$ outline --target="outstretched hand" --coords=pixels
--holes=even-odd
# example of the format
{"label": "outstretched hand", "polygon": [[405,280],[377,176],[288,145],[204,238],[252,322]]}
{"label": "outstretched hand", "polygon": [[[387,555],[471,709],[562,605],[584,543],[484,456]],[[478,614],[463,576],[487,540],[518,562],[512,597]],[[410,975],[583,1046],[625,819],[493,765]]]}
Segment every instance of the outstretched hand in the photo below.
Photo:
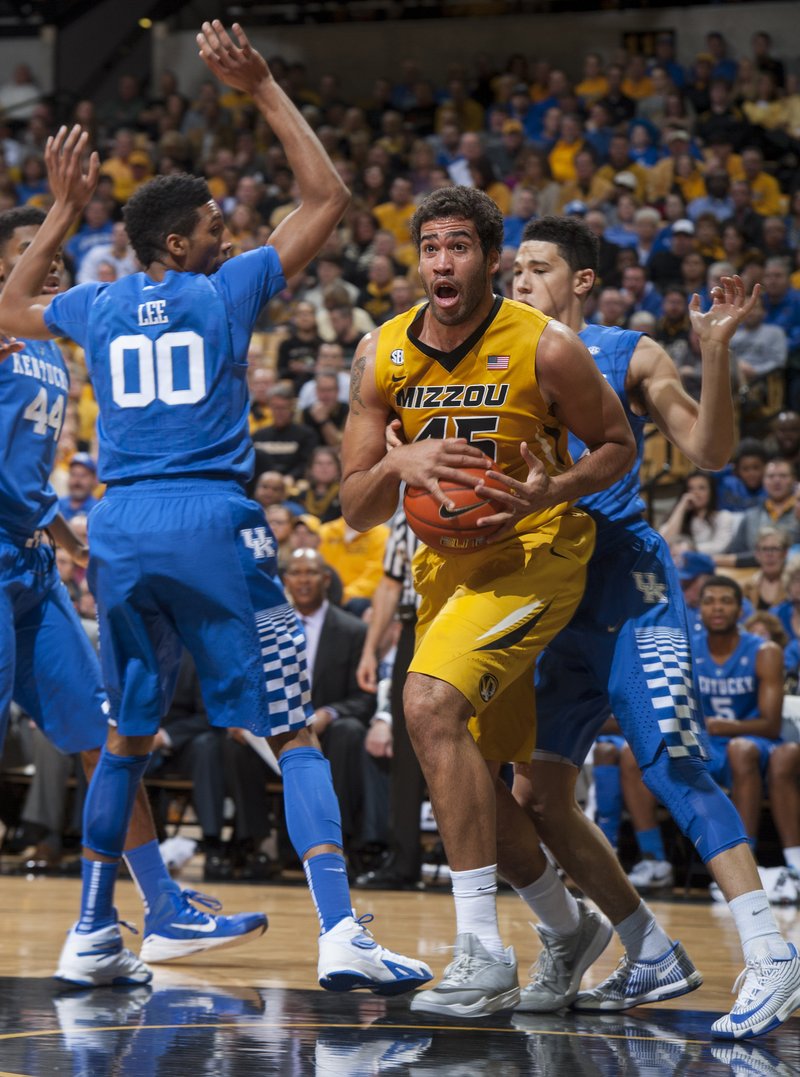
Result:
{"label": "outstretched hand", "polygon": [[70,129],[63,125],[54,136],[48,137],[44,154],[50,190],[56,200],[69,206],[76,212],[81,212],[93,196],[99,176],[100,163],[98,154],[94,151],[89,157],[88,168],[84,171],[82,161],[88,141],[88,133],[77,124]]}
{"label": "outstretched hand", "polygon": [[695,293],[692,297],[689,307],[691,322],[701,344],[706,342],[729,343],[736,330],[752,310],[759,298],[762,285],[756,284],[751,295],[747,298],[743,282],[739,275],[721,277],[721,284],[712,289],[712,305],[706,313],[700,311],[700,297]]}
{"label": "outstretched hand", "polygon": [[201,57],[210,70],[220,81],[233,88],[252,95],[258,85],[270,76],[268,65],[259,52],[251,46],[247,37],[238,22],[233,24],[232,29],[238,41],[238,46],[232,39],[220,21],[203,22],[202,31],[196,35]]}

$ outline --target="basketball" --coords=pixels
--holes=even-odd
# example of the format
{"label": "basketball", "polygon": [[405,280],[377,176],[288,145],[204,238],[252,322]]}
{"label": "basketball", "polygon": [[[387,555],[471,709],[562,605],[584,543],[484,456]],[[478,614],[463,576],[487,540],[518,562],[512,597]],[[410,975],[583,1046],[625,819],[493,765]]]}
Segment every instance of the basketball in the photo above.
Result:
{"label": "basketball", "polygon": [[[433,548],[445,553],[468,553],[480,548],[504,525],[500,524],[493,527],[478,527],[478,521],[506,509],[499,503],[478,495],[473,487],[450,480],[442,480],[439,487],[456,506],[452,511],[435,500],[431,493],[419,487],[407,487],[404,498],[404,509],[409,526],[420,540]],[[483,468],[465,468],[463,473],[482,478],[486,486],[507,491],[507,487],[497,480],[488,478]]]}

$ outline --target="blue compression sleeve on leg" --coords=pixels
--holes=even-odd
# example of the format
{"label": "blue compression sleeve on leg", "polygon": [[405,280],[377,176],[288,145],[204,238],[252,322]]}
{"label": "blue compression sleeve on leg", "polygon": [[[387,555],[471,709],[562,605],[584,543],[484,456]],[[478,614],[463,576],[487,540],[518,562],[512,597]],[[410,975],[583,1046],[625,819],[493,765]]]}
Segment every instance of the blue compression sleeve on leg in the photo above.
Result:
{"label": "blue compression sleeve on leg", "polygon": [[330,766],[320,750],[313,748],[295,748],[285,752],[279,759],[284,785],[284,801],[287,829],[294,848],[302,860],[311,847],[327,844],[342,848],[341,814],[332,781]]}
{"label": "blue compression sleeve on leg", "polygon": [[99,854],[118,859],[122,854],[137,788],[149,760],[150,756],[118,756],[111,753],[104,747],[89,786],[83,813],[83,841],[85,846]]}
{"label": "blue compression sleeve on leg", "polygon": [[660,861],[666,861],[666,855],[659,826],[654,828],[636,832],[636,840],[642,855]]}
{"label": "blue compression sleeve on leg", "polygon": [[652,763],[641,770],[646,785],[668,810],[683,833],[692,841],[703,861],[707,862],[723,851],[748,841],[748,837],[738,813],[730,800],[710,776],[705,761],[695,756],[672,758],[663,748]]}
{"label": "blue compression sleeve on leg", "polygon": [[596,822],[599,827],[613,848],[617,849],[622,815],[623,801],[619,766],[609,765],[596,765],[593,770],[596,796]]}
{"label": "blue compression sleeve on leg", "polygon": [[[284,782],[284,802],[287,827],[291,841],[298,855],[304,859],[309,849],[322,845],[342,846],[340,811],[332,782],[330,765],[319,750],[312,748],[297,748],[285,752],[279,760]],[[305,860],[304,867],[310,891],[316,907],[322,931],[328,931],[343,919],[352,915],[348,880],[343,854],[339,853],[320,853]]]}

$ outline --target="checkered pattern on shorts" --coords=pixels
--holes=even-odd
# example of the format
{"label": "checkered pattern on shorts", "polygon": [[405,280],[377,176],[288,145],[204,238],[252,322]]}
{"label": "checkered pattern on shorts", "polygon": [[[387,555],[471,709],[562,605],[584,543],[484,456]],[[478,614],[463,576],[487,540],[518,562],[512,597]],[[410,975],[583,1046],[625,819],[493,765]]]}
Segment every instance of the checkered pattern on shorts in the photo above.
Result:
{"label": "checkered pattern on shorts", "polygon": [[292,606],[287,603],[268,610],[258,611],[255,615],[261,650],[271,725],[271,734],[273,735],[304,727],[313,720],[313,709],[311,705],[311,692],[307,666],[305,636]]}
{"label": "checkered pattern on shorts", "polygon": [[658,724],[669,754],[675,758],[691,756],[702,758],[706,757],[693,687],[690,645],[684,633],[676,629],[652,627],[635,629],[636,642],[653,705],[659,715]]}

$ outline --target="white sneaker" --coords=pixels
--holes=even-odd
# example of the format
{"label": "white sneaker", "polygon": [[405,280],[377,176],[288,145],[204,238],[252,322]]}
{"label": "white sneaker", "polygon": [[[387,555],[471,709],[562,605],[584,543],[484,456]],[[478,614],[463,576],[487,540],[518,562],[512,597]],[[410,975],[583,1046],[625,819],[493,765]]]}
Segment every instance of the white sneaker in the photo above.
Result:
{"label": "white sneaker", "polygon": [[790,955],[785,958],[777,958],[771,955],[749,961],[734,984],[734,992],[738,991],[738,996],[731,1011],[713,1023],[710,1029],[715,1037],[727,1039],[747,1039],[767,1033],[785,1022],[800,1005],[800,958],[795,947],[789,942]]}
{"label": "white sneaker", "polygon": [[583,974],[606,948],[613,934],[613,928],[605,916],[589,907],[579,898],[579,925],[575,932],[566,937],[554,935],[539,925],[533,925],[540,936],[543,948],[537,961],[530,969],[530,981],[522,990],[517,1012],[548,1013],[569,1006],[577,995]]}
{"label": "white sneaker", "polygon": [[785,866],[770,868],[758,868],[763,887],[771,904],[784,906],[800,904],[800,876],[793,868]]}
{"label": "white sneaker", "polygon": [[370,913],[357,919],[347,917],[330,930],[319,937],[318,977],[320,985],[327,990],[341,992],[364,988],[380,995],[397,995],[411,991],[430,981],[433,975],[428,965],[416,959],[397,954],[378,944],[364,925],[374,919]]}
{"label": "white sneaker", "polygon": [[670,862],[645,858],[637,863],[628,874],[628,879],[637,890],[641,892],[670,888],[674,885],[674,872]]}
{"label": "white sneaker", "polygon": [[71,984],[86,987],[106,985],[123,985],[146,984],[152,980],[152,972],[140,958],[124,947],[119,924],[123,923],[135,933],[135,929],[128,923],[116,921],[92,932],[78,932],[75,925],[69,930],[61,953],[55,978]]}
{"label": "white sneaker", "polygon": [[505,959],[499,960],[489,953],[475,934],[465,933],[457,936],[453,960],[446,967],[442,979],[436,987],[419,993],[413,999],[410,1007],[413,1012],[431,1013],[451,1017],[483,1017],[505,1010],[513,1010],[520,1002],[516,958],[512,947],[505,949]]}

